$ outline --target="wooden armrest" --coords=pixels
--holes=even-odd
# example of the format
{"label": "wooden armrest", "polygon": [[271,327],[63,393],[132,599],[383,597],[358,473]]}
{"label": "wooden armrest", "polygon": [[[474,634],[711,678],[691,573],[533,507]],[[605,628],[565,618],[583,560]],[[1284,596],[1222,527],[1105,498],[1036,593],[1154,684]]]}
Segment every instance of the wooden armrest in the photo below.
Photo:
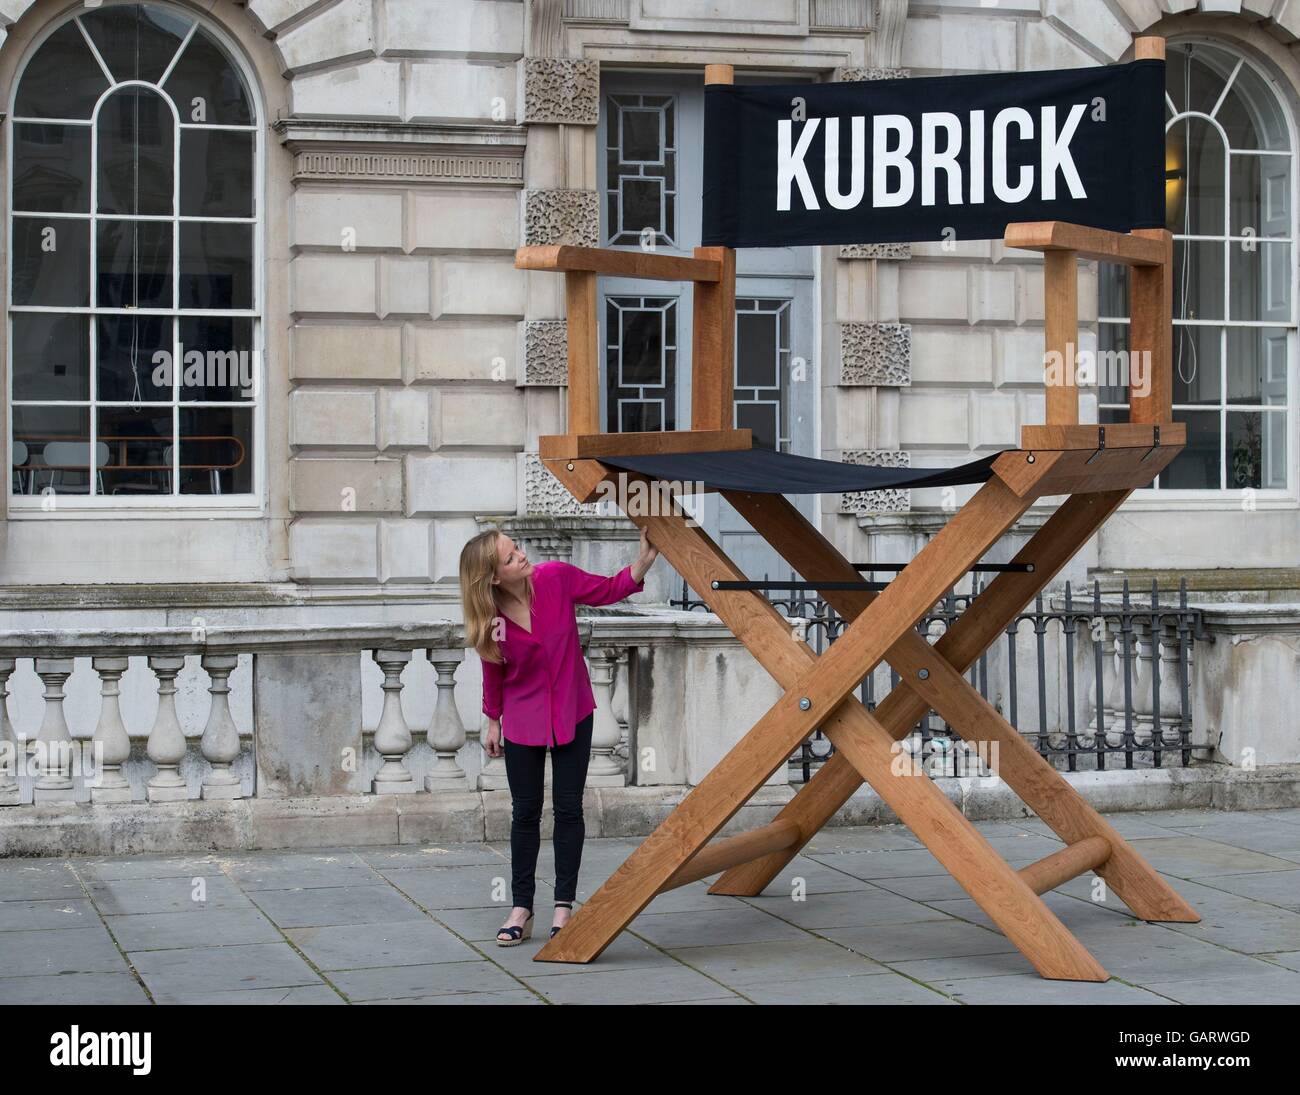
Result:
{"label": "wooden armrest", "polygon": [[1070,250],[1085,258],[1134,266],[1160,266],[1166,259],[1166,246],[1162,241],[1059,221],[1013,222],[1007,225],[1004,236],[1005,246],[1029,250],[1046,251]]}
{"label": "wooden armrest", "polygon": [[721,276],[721,264],[715,260],[672,256],[637,250],[631,251],[563,245],[523,246],[516,251],[515,267],[522,269],[567,272],[588,272],[607,275],[673,281],[718,282]]}

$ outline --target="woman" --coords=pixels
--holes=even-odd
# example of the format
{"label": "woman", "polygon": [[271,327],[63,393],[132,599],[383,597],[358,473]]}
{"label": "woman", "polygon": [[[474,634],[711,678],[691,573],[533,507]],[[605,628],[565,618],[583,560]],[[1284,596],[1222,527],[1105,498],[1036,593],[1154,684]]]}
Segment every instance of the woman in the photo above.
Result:
{"label": "woman", "polygon": [[552,937],[568,920],[574,899],[585,831],[582,800],[589,758],[595,700],[581,650],[573,605],[610,605],[644,588],[644,576],[658,555],[643,527],[640,552],[635,562],[611,577],[598,576],[559,560],[534,565],[505,533],[493,528],[473,537],[461,551],[459,570],[467,644],[481,656],[483,674],[483,711],[489,721],[482,742],[489,757],[504,756],[512,803],[511,849],[513,909],[496,937],[500,946],[514,946],[531,936],[546,751],[551,750],[556,880]]}

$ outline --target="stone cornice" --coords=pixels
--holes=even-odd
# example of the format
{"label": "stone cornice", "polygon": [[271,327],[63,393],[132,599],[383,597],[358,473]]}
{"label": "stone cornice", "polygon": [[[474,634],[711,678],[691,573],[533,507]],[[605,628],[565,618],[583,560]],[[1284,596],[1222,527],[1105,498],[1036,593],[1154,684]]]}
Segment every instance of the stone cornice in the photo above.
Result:
{"label": "stone cornice", "polygon": [[497,126],[432,123],[380,123],[342,119],[281,119],[272,124],[285,146],[294,156],[294,180],[406,182],[431,184],[522,187],[526,128],[519,126]]}

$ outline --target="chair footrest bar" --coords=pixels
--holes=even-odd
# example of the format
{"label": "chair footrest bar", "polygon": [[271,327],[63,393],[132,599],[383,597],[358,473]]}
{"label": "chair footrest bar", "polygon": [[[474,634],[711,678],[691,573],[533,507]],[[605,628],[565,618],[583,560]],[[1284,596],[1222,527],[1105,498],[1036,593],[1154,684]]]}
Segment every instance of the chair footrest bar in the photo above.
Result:
{"label": "chair footrest bar", "polygon": [[797,823],[787,818],[732,837],[716,840],[698,852],[664,883],[659,892],[662,893],[727,870],[733,867],[790,847],[801,840],[801,830]]}
{"label": "chair footrest bar", "polygon": [[1019,874],[1036,894],[1041,894],[1105,863],[1110,857],[1112,851],[1110,843],[1103,836],[1086,837],[1065,848],[1021,869]]}

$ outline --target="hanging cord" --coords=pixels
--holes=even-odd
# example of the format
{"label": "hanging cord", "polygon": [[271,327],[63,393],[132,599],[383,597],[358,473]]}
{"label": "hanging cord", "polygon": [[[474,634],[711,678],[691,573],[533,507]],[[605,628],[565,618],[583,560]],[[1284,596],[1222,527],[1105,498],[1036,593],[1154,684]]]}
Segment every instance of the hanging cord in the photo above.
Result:
{"label": "hanging cord", "polygon": [[[133,141],[132,145],[133,165],[133,215],[139,218],[140,134],[140,96],[138,88],[133,88]],[[131,334],[130,357],[133,386],[130,404],[132,410],[139,411],[143,398],[139,370],[139,316],[131,316]],[[139,233],[140,221],[136,218],[132,222],[132,309],[139,309]],[[135,75],[139,76],[139,12],[137,11],[135,54]]]}
{"label": "hanging cord", "polygon": [[[1188,399],[1192,398],[1190,389],[1197,372],[1197,350],[1195,337],[1185,325],[1179,329],[1176,369],[1179,377],[1188,388]],[[1191,178],[1191,158],[1190,117],[1184,117],[1184,186],[1183,234],[1186,238],[1190,234]],[[1185,238],[1180,284],[1180,319],[1187,321],[1187,295],[1190,278],[1190,259],[1192,252],[1192,243]],[[1190,110],[1190,72],[1193,48],[1189,45],[1184,70],[1184,84],[1183,95],[1184,109]],[[1184,376],[1182,367],[1184,338],[1190,351],[1191,371],[1190,376]]]}

